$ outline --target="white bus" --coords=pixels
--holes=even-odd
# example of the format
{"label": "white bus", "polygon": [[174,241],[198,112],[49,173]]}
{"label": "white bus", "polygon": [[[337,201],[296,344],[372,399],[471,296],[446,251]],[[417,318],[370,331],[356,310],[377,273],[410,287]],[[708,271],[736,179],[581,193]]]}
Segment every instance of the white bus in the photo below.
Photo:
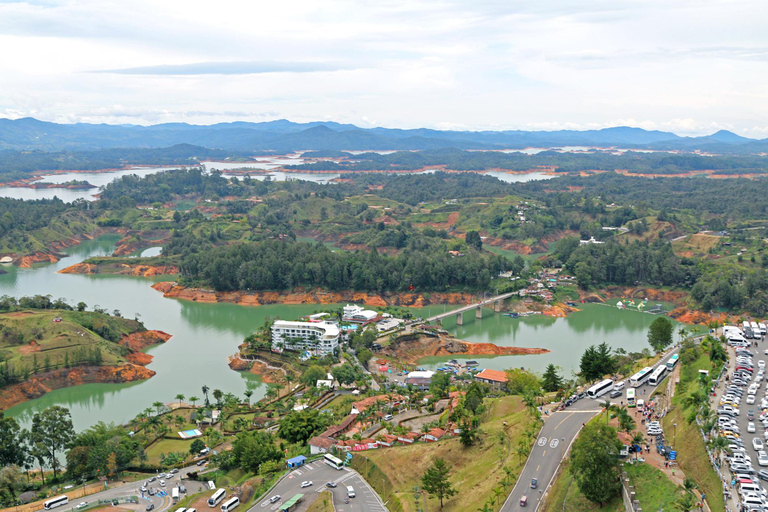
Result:
{"label": "white bus", "polygon": [[208,503],[209,507],[213,508],[221,502],[226,496],[226,492],[224,488],[220,488],[209,498]]}
{"label": "white bus", "polygon": [[66,504],[70,501],[67,495],[63,495],[51,499],[44,502],[44,509],[49,510]]}
{"label": "white bus", "polygon": [[753,338],[759,339],[761,336],[761,332],[758,325],[755,321],[750,322],[750,324],[753,334]]}
{"label": "white bus", "polygon": [[587,394],[590,398],[597,398],[608,392],[612,390],[614,385],[614,381],[610,379],[606,379],[594,385],[588,389]]}
{"label": "white bus", "polygon": [[645,382],[650,376],[653,370],[651,367],[646,367],[629,378],[631,387],[638,387],[644,384]]}
{"label": "white bus", "polygon": [[223,504],[222,503],[221,510],[223,512],[229,512],[235,508],[239,505],[239,498],[237,497],[232,497],[232,498]]}
{"label": "white bus", "polygon": [[649,383],[654,386],[658,384],[662,381],[664,377],[664,373],[666,372],[666,366],[660,364],[653,372],[649,378]]}
{"label": "white bus", "polygon": [[[178,487],[174,487],[172,490],[172,497],[173,503],[177,503],[179,500],[179,489]],[[179,512],[183,512],[183,508],[182,511],[176,511]]]}
{"label": "white bus", "polygon": [[627,406],[628,407],[633,409],[636,405],[635,401],[636,397],[634,388],[628,388],[626,392]]}
{"label": "white bus", "polygon": [[667,370],[672,371],[677,363],[679,359],[679,354],[675,354],[671,356],[669,360],[668,359],[665,365],[666,365]]}
{"label": "white bus", "polygon": [[325,463],[338,470],[344,469],[343,468],[343,463],[341,460],[334,456],[330,454],[326,454],[325,453],[324,458]]}

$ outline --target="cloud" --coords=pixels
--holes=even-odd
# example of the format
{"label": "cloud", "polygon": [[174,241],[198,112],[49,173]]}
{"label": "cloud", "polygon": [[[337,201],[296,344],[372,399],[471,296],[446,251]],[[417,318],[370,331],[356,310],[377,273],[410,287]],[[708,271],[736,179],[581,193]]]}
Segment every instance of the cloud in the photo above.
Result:
{"label": "cloud", "polygon": [[108,73],[142,75],[239,75],[274,73],[303,73],[337,71],[351,68],[343,65],[317,62],[200,62],[187,64],[146,66],[98,71],[95,72]]}

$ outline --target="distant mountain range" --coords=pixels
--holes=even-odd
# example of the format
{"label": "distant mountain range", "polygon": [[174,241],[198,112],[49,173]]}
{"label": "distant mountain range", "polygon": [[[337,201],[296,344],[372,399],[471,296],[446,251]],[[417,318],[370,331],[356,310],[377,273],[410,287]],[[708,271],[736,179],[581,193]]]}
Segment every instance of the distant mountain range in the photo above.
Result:
{"label": "distant mountain range", "polygon": [[665,150],[700,151],[731,154],[748,154],[768,151],[768,139],[759,140],[746,138],[724,130],[702,137],[682,137],[670,132],[652,131],[628,127],[617,127],[598,130],[522,131],[449,131],[425,129],[408,130],[383,128],[364,129],[353,125],[330,122],[295,123],[285,120],[255,123],[243,122],[223,123],[205,126],[174,123],[149,126],[92,124],[59,124],[25,118],[17,120],[0,119],[0,149],[53,151],[70,150],[93,150],[115,148],[159,148],[182,144],[187,144],[234,152],[279,153],[308,150],[327,151],[350,150],[416,150],[448,148],[488,150],[493,149],[519,149],[530,147],[594,146]]}

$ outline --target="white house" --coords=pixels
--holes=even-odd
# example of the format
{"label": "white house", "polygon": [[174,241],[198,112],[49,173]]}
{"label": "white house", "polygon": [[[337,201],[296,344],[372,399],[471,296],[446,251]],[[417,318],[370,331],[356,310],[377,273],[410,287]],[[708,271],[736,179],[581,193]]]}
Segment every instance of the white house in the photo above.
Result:
{"label": "white house", "polygon": [[366,310],[360,306],[347,304],[343,309],[343,320],[351,322],[360,322],[364,323],[373,321],[378,315],[377,311],[370,310]]}
{"label": "white house", "polygon": [[340,330],[336,324],[325,322],[308,322],[276,320],[272,326],[272,349],[279,348],[281,343],[284,349],[301,350],[308,350],[323,356],[333,352],[339,345]]}

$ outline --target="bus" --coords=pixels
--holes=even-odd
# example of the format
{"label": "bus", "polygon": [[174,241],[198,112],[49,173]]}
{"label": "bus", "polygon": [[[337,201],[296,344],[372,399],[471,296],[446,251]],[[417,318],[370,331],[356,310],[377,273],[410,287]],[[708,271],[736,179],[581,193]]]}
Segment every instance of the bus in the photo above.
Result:
{"label": "bus", "polygon": [[232,498],[223,504],[222,503],[221,510],[223,512],[229,512],[238,506],[240,502],[238,497],[232,497]]}
{"label": "bus", "polygon": [[343,469],[343,462],[338,458],[330,454],[325,454],[324,459],[325,463],[338,470]]}
{"label": "bus", "polygon": [[66,504],[70,501],[67,495],[63,495],[51,499],[44,502],[44,509],[49,510]]}
{"label": "bus", "polygon": [[[179,500],[179,489],[178,487],[174,487],[172,490],[172,499],[173,503],[177,503]],[[183,508],[182,511],[180,512],[183,512]]]}
{"label": "bus", "polygon": [[660,364],[653,372],[649,378],[649,383],[654,386],[658,384],[662,381],[664,377],[664,373],[666,372],[666,366]]}
{"label": "bus", "polygon": [[629,378],[631,387],[638,387],[644,384],[645,382],[650,376],[653,370],[651,367],[646,367]]}
{"label": "bus", "polygon": [[224,488],[220,488],[208,499],[208,503],[209,507],[213,508],[221,502],[226,496],[226,492]]}
{"label": "bus", "polygon": [[627,407],[632,408],[636,407],[635,398],[635,389],[633,388],[628,388],[626,392],[627,406]]}
{"label": "bus", "polygon": [[672,371],[676,365],[679,359],[679,354],[675,354],[670,357],[670,358],[666,363],[665,365],[667,369],[667,370]]}
{"label": "bus", "polygon": [[597,398],[608,392],[613,389],[614,381],[610,379],[606,379],[594,385],[588,389],[587,394],[590,398]]}

